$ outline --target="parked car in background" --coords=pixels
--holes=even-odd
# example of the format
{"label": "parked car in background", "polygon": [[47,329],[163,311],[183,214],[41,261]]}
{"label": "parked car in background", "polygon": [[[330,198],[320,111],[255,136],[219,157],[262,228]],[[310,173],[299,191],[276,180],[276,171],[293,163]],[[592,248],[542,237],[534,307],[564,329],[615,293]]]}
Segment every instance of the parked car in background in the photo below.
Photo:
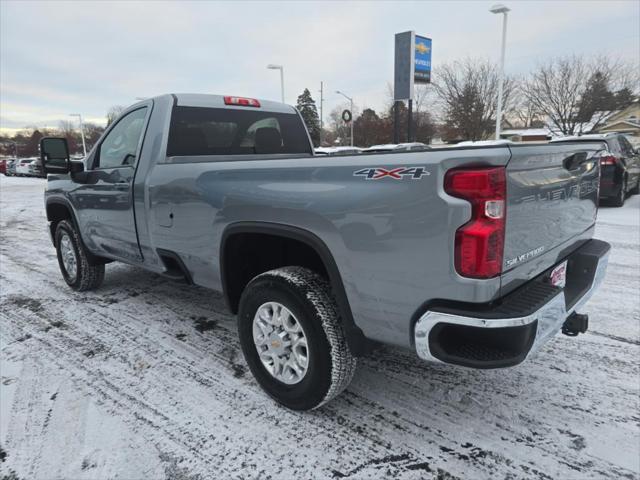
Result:
{"label": "parked car in background", "polygon": [[42,173],[42,169],[41,164],[39,159],[35,159],[30,163],[28,165],[29,175],[32,176],[36,176],[38,177],[43,176]]}
{"label": "parked car in background", "polygon": [[0,173],[6,175],[7,170],[7,160],[0,160]]}
{"label": "parked car in background", "polygon": [[16,174],[16,169],[17,159],[8,159],[6,163],[6,170],[5,175],[8,176],[15,176]]}
{"label": "parked car in background", "polygon": [[338,146],[336,147],[319,147],[314,149],[315,155],[334,155],[341,154],[339,155],[348,154],[357,154],[361,153],[363,149],[358,147],[346,146]]}
{"label": "parked car in background", "polygon": [[608,133],[606,134],[592,134],[559,138],[551,141],[551,143],[578,142],[592,142],[596,140],[604,141],[607,145],[607,151],[600,158],[601,173],[600,180],[600,200],[610,201],[614,206],[621,207],[624,203],[627,195],[640,193],[640,154],[631,144],[625,135],[620,133]]}
{"label": "parked car in background", "polygon": [[427,145],[420,142],[409,142],[411,143],[390,144],[386,144],[374,145],[368,148],[362,150],[362,153],[377,153],[395,151],[395,152],[402,151],[417,151],[429,149],[431,148]]}
{"label": "parked car in background", "polygon": [[19,159],[16,164],[16,175],[21,176],[27,176],[32,175],[30,172],[30,164],[36,159],[30,158],[22,158],[24,159]]}

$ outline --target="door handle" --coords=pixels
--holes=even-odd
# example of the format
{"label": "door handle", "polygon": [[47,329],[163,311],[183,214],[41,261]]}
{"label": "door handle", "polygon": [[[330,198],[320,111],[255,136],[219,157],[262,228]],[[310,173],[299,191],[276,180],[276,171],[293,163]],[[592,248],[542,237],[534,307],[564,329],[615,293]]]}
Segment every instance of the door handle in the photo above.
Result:
{"label": "door handle", "polygon": [[116,189],[120,190],[124,190],[128,189],[130,184],[127,182],[117,182],[113,184]]}
{"label": "door handle", "polygon": [[589,160],[586,153],[582,152],[581,153],[575,154],[568,157],[563,160],[563,167],[567,170],[573,170],[578,168]]}

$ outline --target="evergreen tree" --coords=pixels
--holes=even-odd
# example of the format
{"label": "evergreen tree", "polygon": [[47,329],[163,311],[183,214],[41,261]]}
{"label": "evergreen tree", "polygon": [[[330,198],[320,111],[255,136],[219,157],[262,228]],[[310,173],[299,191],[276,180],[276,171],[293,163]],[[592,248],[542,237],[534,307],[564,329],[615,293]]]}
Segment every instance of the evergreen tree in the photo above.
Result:
{"label": "evergreen tree", "polygon": [[296,108],[300,113],[305,123],[314,146],[319,146],[320,142],[320,123],[316,105],[311,95],[309,90],[305,88],[302,94],[298,96]]}
{"label": "evergreen tree", "polygon": [[581,99],[579,113],[579,120],[583,122],[587,122],[592,119],[595,112],[601,112],[610,111],[615,109],[615,102],[614,95],[609,88],[609,80],[607,76],[600,71],[596,71],[589,79],[585,90]]}
{"label": "evergreen tree", "polygon": [[379,117],[373,109],[366,108],[359,117],[354,120],[354,144],[363,147],[368,147],[375,144],[389,143],[389,135],[387,127],[384,120]]}
{"label": "evergreen tree", "polygon": [[635,97],[632,91],[627,87],[625,87],[615,93],[614,98],[615,110],[621,110],[629,106],[634,101]]}

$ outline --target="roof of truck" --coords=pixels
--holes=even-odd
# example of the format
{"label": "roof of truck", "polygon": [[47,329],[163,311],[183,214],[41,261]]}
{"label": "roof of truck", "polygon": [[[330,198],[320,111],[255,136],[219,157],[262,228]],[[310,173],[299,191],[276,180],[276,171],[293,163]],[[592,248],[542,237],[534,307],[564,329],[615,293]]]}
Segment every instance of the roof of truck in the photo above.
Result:
{"label": "roof of truck", "polygon": [[[260,107],[244,106],[226,105],[224,100],[225,96],[232,96],[237,97],[240,95],[222,95],[206,94],[184,93],[167,94],[174,97],[177,106],[183,106],[194,107],[217,108],[244,109],[254,109],[270,111],[281,113],[297,113],[296,109],[291,105],[264,99],[255,99],[260,103]],[[254,98],[252,97],[242,97],[245,98]]]}

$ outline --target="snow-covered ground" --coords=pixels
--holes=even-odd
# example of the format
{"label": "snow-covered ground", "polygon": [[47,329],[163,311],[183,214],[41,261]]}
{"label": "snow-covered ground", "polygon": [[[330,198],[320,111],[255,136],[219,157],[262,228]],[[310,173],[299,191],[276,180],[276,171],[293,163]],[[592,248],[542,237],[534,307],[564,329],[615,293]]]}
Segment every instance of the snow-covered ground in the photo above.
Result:
{"label": "snow-covered ground", "polygon": [[385,347],[361,361],[353,383],[343,395],[318,411],[303,414],[286,411],[265,396],[247,371],[236,340],[235,319],[226,313],[222,298],[209,290],[185,286],[127,265],[108,264],[105,285],[95,293],[75,293],[66,287],[59,273],[43,210],[43,180],[0,177],[0,477],[27,479],[120,479],[343,478],[539,479],[638,478],[640,474],[640,196],[632,197],[622,209],[601,208],[596,234],[614,246],[605,284],[588,305],[591,329],[577,338],[557,337],[536,358],[509,370],[478,371],[422,363],[412,352]]}

